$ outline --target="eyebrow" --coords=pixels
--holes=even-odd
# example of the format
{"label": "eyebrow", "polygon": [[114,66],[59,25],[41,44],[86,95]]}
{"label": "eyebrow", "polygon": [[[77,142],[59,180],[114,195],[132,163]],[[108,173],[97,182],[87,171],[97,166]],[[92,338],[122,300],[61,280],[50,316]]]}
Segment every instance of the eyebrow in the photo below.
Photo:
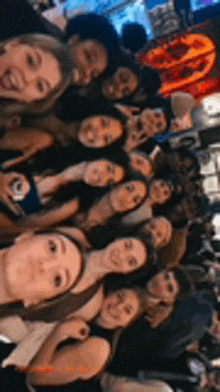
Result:
{"label": "eyebrow", "polygon": [[65,269],[66,279],[66,287],[67,285],[68,287],[71,282],[71,277],[68,269]]}
{"label": "eyebrow", "polygon": [[39,51],[35,51],[37,59],[38,65],[39,66],[43,65],[42,64],[42,59],[39,53],[37,52]]}
{"label": "eyebrow", "polygon": [[58,236],[59,237],[57,237],[61,245],[61,253],[64,254],[66,253],[66,246],[65,242],[62,238]]}

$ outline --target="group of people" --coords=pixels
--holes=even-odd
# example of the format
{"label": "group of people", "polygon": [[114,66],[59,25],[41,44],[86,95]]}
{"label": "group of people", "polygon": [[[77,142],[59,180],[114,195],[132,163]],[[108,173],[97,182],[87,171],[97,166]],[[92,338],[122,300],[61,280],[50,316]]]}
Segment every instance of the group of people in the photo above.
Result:
{"label": "group of people", "polygon": [[[218,386],[218,371],[210,361],[219,355],[217,263],[208,253],[198,251],[194,256],[193,229],[198,226],[202,228],[197,236],[200,240],[208,234],[209,204],[202,188],[199,162],[196,154],[186,148],[172,149],[169,143],[169,135],[194,128],[193,112],[199,105],[191,95],[178,92],[166,99],[160,95],[161,79],[155,70],[141,66],[133,55],[122,48],[116,30],[107,18],[91,13],[75,16],[69,20],[65,31],[61,31],[45,19],[25,0],[8,0],[0,5],[0,12],[3,16],[1,33],[0,58],[0,148],[1,152],[0,191],[0,270],[0,314],[1,356],[0,383],[4,390],[35,391],[65,390],[102,392],[132,391],[148,392],[191,391],[215,391]],[[216,353],[214,357],[209,344],[215,345]],[[162,135],[168,136],[160,143],[158,138]]]}

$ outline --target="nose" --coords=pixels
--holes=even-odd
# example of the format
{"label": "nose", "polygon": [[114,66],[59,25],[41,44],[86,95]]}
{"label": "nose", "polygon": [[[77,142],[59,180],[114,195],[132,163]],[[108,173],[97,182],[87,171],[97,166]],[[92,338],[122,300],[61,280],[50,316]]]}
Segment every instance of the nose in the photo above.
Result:
{"label": "nose", "polygon": [[86,69],[85,72],[85,76],[84,80],[85,84],[90,84],[93,80],[93,74],[92,70]]}
{"label": "nose", "polygon": [[94,131],[90,126],[86,131],[86,137],[89,142],[93,142],[95,137],[94,132]]}
{"label": "nose", "polygon": [[40,258],[38,261],[38,269],[40,274],[43,273],[48,272],[50,269],[54,267],[54,260],[49,260],[45,258]]}

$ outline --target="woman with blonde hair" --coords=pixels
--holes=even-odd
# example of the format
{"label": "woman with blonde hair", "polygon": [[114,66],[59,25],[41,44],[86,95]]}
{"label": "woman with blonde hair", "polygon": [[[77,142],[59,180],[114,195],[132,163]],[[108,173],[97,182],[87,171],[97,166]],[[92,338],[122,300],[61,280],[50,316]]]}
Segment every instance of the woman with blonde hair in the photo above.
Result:
{"label": "woman with blonde hair", "polygon": [[41,34],[27,34],[1,42],[0,47],[0,113],[1,125],[4,125],[4,121],[22,116],[24,114],[38,114],[48,110],[52,107],[58,97],[61,96],[70,83],[72,76],[72,71],[73,67],[71,58],[65,45],[54,38]]}

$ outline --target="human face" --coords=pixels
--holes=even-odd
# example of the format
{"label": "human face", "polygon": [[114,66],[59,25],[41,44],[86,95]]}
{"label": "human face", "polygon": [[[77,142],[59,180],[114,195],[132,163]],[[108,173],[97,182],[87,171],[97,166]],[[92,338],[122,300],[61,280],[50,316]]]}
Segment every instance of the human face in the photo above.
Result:
{"label": "human face", "polygon": [[108,57],[107,52],[104,46],[99,42],[95,40],[81,40],[76,36],[74,43],[71,47],[74,61],[73,76],[73,83],[77,85],[85,85],[90,84],[93,80],[97,78],[105,72],[107,68],[108,64]]}
{"label": "human face", "polygon": [[152,168],[152,164],[148,158],[144,156],[137,152],[132,152],[130,155],[132,171],[139,172],[145,177],[147,178],[151,178],[153,173]]}
{"label": "human face", "polygon": [[180,292],[180,286],[175,277],[174,273],[172,271],[169,271],[165,272],[160,272],[147,283],[147,290],[151,297],[167,303],[173,303],[176,299],[177,296]]}
{"label": "human face", "polygon": [[113,208],[115,212],[121,213],[126,212],[132,210],[140,205],[145,198],[147,193],[147,188],[145,184],[143,182],[139,181],[131,181],[121,184],[114,189],[112,190],[110,198],[112,207]]}
{"label": "human face", "polygon": [[128,97],[128,96],[132,94],[137,90],[138,84],[138,80],[137,76],[131,69],[124,67],[119,67],[113,76],[104,82],[102,92],[104,97],[110,100],[117,100]]}
{"label": "human face", "polygon": [[93,162],[89,162],[86,168],[84,179],[87,184],[91,186],[102,187],[108,186],[109,184],[121,182],[124,176],[124,169],[120,166],[112,162],[102,159],[104,160],[98,160]]}
{"label": "human face", "polygon": [[153,218],[145,227],[147,232],[151,234],[154,244],[156,248],[160,248],[166,245],[170,242],[172,234],[172,226],[170,222],[167,219],[163,218]]}
{"label": "human face", "polygon": [[138,312],[140,307],[140,301],[135,291],[130,289],[122,289],[108,295],[104,300],[103,306],[98,321],[101,326],[107,329],[115,329],[120,327],[124,328],[128,326],[133,319],[134,319]]}
{"label": "human face", "polygon": [[138,269],[144,265],[147,261],[147,250],[145,246],[141,240],[131,237],[126,238],[117,239],[106,247],[104,251],[103,260],[103,264],[109,268],[113,272],[122,273],[127,274],[125,273],[130,273]]}
{"label": "human face", "polygon": [[16,301],[21,300],[26,306],[38,303],[51,298],[68,291],[78,277],[81,267],[81,255],[77,246],[64,236],[57,233],[40,235],[32,233],[23,235],[18,238],[13,246],[7,250],[5,257],[5,276],[6,288],[12,298]]}
{"label": "human face", "polygon": [[170,199],[172,195],[172,189],[171,187],[166,181],[162,180],[154,180],[151,185],[150,190],[150,198],[154,205],[155,204],[164,205]]}
{"label": "human face", "polygon": [[86,119],[82,122],[79,130],[78,137],[79,141],[86,147],[91,148],[101,148],[109,146],[122,136],[123,132],[123,128],[121,122],[118,120],[109,116],[94,116]]}
{"label": "human face", "polygon": [[0,56],[0,97],[14,99],[23,102],[29,103],[35,101],[41,100],[48,96],[58,85],[61,81],[61,75],[58,60],[51,54],[39,48],[25,44],[20,44],[18,40],[12,40],[7,44],[5,46],[5,52],[4,56]]}

